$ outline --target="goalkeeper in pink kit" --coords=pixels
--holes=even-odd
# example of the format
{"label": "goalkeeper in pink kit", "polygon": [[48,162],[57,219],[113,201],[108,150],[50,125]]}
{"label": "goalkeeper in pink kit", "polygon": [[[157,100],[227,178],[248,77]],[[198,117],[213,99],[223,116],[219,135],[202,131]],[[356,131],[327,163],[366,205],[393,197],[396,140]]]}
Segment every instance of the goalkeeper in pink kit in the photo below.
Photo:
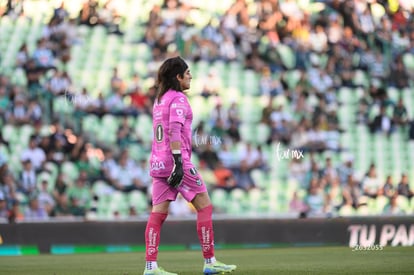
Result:
{"label": "goalkeeper in pink kit", "polygon": [[148,220],[145,233],[146,249],[146,266],[143,275],[175,275],[176,273],[167,272],[157,265],[157,259],[161,228],[168,214],[170,202],[175,200],[179,193],[197,209],[197,232],[205,261],[203,269],[203,274],[220,274],[232,272],[236,269],[236,265],[227,265],[216,260],[214,256],[214,239],[212,219],[212,205],[204,183],[191,161],[192,139],[192,131],[191,127],[193,116],[192,110],[184,91],[189,90],[192,77],[188,66],[181,57],[166,59],[159,69],[157,83],[157,97],[153,107],[153,131],[154,135],[150,163],[151,168],[150,173],[153,179],[152,211]]}

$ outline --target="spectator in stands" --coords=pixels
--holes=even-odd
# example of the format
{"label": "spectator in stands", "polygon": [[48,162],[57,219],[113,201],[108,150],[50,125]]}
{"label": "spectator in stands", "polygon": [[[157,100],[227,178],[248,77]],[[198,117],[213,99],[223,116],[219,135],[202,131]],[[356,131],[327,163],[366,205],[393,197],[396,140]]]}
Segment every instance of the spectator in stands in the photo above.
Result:
{"label": "spectator in stands", "polygon": [[87,208],[84,204],[83,206],[82,203],[80,199],[78,197],[74,196],[69,196],[70,203],[69,204],[69,210],[70,214],[76,217],[81,217],[85,216],[86,210],[87,212]]}
{"label": "spectator in stands", "polygon": [[220,120],[225,124],[227,124],[228,120],[228,113],[226,109],[223,106],[221,99],[217,98],[216,104],[210,114],[209,123],[213,126],[218,122],[216,121]]}
{"label": "spectator in stands", "polygon": [[399,195],[395,194],[390,198],[389,204],[384,207],[384,214],[393,215],[403,215],[405,214],[398,204],[398,199],[397,201],[398,196]]}
{"label": "spectator in stands", "polygon": [[332,162],[332,158],[328,156],[328,157],[325,158],[325,165],[321,170],[321,176],[328,182],[330,182],[337,181],[339,176],[338,173],[337,169],[334,166]]}
{"label": "spectator in stands", "polygon": [[44,151],[38,146],[38,143],[35,136],[31,136],[29,140],[29,147],[23,151],[21,155],[21,161],[30,160],[36,172],[37,172],[41,171],[46,160],[46,155]]}
{"label": "spectator in stands", "polygon": [[279,94],[283,94],[283,87],[279,79],[275,79],[272,74],[270,68],[267,66],[262,69],[260,78],[259,87],[260,94],[269,97],[273,97]]}
{"label": "spectator in stands", "polygon": [[7,206],[7,202],[5,197],[3,193],[0,190],[0,221],[3,220],[7,220],[9,217],[9,211]]}
{"label": "spectator in stands", "polygon": [[70,92],[69,90],[72,83],[72,81],[70,77],[67,72],[58,70],[59,69],[53,69],[53,74],[48,80],[45,84],[45,88],[54,96],[59,96],[63,95],[68,96]]}
{"label": "spectator in stands", "polygon": [[214,149],[213,145],[209,140],[206,145],[206,148],[199,154],[199,158],[205,161],[207,165],[210,169],[214,170],[217,165],[219,161],[219,157],[217,153]]}
{"label": "spectator in stands", "polygon": [[84,175],[85,179],[92,180],[96,177],[98,172],[96,168],[92,166],[88,156],[87,149],[83,149],[80,153],[79,157],[75,162],[75,164],[80,173]]}
{"label": "spectator in stands", "polygon": [[408,136],[409,140],[414,140],[414,118],[409,124],[409,129]]}
{"label": "spectator in stands", "polygon": [[224,121],[220,118],[217,118],[217,119],[214,123],[210,131],[211,134],[209,142],[214,148],[218,148],[223,141],[226,135],[226,129],[228,122],[229,121]]}
{"label": "spectator in stands", "polygon": [[47,220],[49,217],[47,212],[44,208],[40,206],[38,198],[36,196],[31,198],[30,197],[29,205],[24,214],[24,218],[28,220]]}
{"label": "spectator in stands", "polygon": [[32,98],[28,100],[27,116],[29,121],[34,124],[34,123],[39,122],[42,120],[43,115],[43,111],[41,106],[37,99],[33,98]]}
{"label": "spectator in stands", "polygon": [[98,11],[98,4],[97,2],[93,0],[88,0],[90,1],[85,1],[83,2],[81,10],[80,10],[78,19],[80,24],[85,24],[85,25],[93,27],[93,26],[97,26],[99,22]]}
{"label": "spectator in stands", "polygon": [[310,217],[316,217],[325,215],[323,214],[325,203],[325,198],[324,193],[317,178],[312,178],[311,182],[309,187],[307,196],[305,198],[305,203],[307,207],[308,210],[307,215]]}
{"label": "spectator in stands", "polygon": [[44,209],[47,213],[49,217],[50,216],[54,208],[55,204],[55,202],[52,195],[49,191],[48,188],[48,184],[49,184],[47,180],[42,180],[40,187],[40,189],[37,196],[39,204],[40,207]]}
{"label": "spectator in stands", "polygon": [[29,113],[26,104],[26,98],[22,95],[15,95],[14,100],[12,106],[11,104],[9,109],[6,113],[6,120],[10,122],[9,123],[19,126],[26,124],[30,121]]}
{"label": "spectator in stands", "polygon": [[20,174],[19,179],[18,190],[27,196],[31,195],[36,194],[37,190],[37,177],[36,172],[34,168],[30,159],[26,159],[22,161],[22,163],[23,169]]}
{"label": "spectator in stands", "polygon": [[240,116],[240,112],[238,103],[234,100],[233,99],[230,103],[230,105],[228,108],[228,114],[227,119],[228,117],[228,122],[227,124],[235,123],[238,125],[240,124],[241,120]]}
{"label": "spectator in stands", "polygon": [[141,179],[140,180],[141,184],[138,189],[145,193],[147,193],[149,187],[151,183],[150,171],[148,163],[146,159],[144,158],[142,158],[142,159],[138,161],[138,164],[136,168],[137,178]]}
{"label": "spectator in stands", "polygon": [[390,198],[396,193],[396,189],[394,185],[392,176],[390,175],[388,175],[383,186],[382,194],[387,197]]}
{"label": "spectator in stands", "polygon": [[9,223],[14,223],[17,221],[23,221],[24,219],[24,215],[21,210],[19,201],[17,200],[12,200],[11,205],[9,212],[9,216],[8,217]]}
{"label": "spectator in stands", "polygon": [[112,171],[115,169],[117,169],[117,164],[114,155],[113,150],[109,148],[108,148],[104,150],[104,158],[102,162],[101,163],[101,173],[104,180],[110,183],[114,180],[111,175],[111,171]]}
{"label": "spectator in stands", "polygon": [[392,121],[393,125],[402,127],[402,129],[405,129],[409,122],[408,112],[402,97],[401,96],[398,100],[397,104],[394,106],[393,113]]}
{"label": "spectator in stands", "polygon": [[294,191],[291,199],[289,203],[289,212],[298,214],[300,216],[304,216],[308,209],[307,205],[305,204],[303,200],[298,197],[297,191]]}
{"label": "spectator in stands", "polygon": [[9,96],[7,92],[6,87],[2,86],[0,86],[0,119],[5,119],[5,115],[8,110],[9,110],[11,102]]}
{"label": "spectator in stands", "polygon": [[386,107],[382,104],[380,107],[380,112],[369,124],[370,129],[371,133],[381,133],[385,134],[389,136],[392,132],[393,130],[393,126],[391,118],[387,115],[386,111]]}
{"label": "spectator in stands", "polygon": [[221,79],[216,70],[210,70],[207,75],[202,81],[202,86],[201,93],[200,95],[205,98],[209,98],[211,96],[217,96],[219,95],[222,88],[222,86]]}
{"label": "spectator in stands", "polygon": [[16,62],[16,66],[19,68],[23,68],[25,64],[26,64],[29,59],[29,53],[28,48],[26,43],[24,43],[19,49],[18,54],[17,52]]}
{"label": "spectator in stands", "polygon": [[396,58],[391,64],[390,68],[390,72],[388,80],[388,83],[392,86],[397,88],[398,89],[403,89],[409,87],[409,76],[403,62],[402,55],[400,55],[396,57]]}
{"label": "spectator in stands", "polygon": [[346,183],[343,188],[342,192],[344,200],[344,204],[351,204],[355,209],[359,206],[360,202],[360,198],[363,194],[363,192],[360,187],[359,183],[356,180],[352,174],[349,174],[347,177]]}
{"label": "spectator in stands", "polygon": [[43,69],[37,67],[35,59],[31,58],[24,64],[24,69],[27,81],[27,87],[30,92],[33,93],[37,92],[37,89],[41,88],[40,80],[43,75]]}
{"label": "spectator in stands", "polygon": [[76,180],[74,184],[68,187],[67,191],[67,195],[70,201],[69,206],[72,206],[72,203],[76,202],[76,207],[81,207],[86,210],[89,206],[90,203],[92,199],[92,194],[89,186],[86,180],[85,181],[85,176],[81,174]]}
{"label": "spectator in stands", "polygon": [[362,182],[363,193],[364,195],[372,198],[376,198],[378,195],[382,195],[382,186],[381,181],[377,174],[377,172],[375,164],[371,164],[367,173],[364,178]]}
{"label": "spectator in stands", "polygon": [[230,145],[224,142],[224,143],[221,144],[221,148],[220,149],[217,153],[218,157],[220,162],[222,162],[223,166],[227,168],[232,169],[239,163],[239,159],[238,158],[230,149]]}
{"label": "spectator in stands", "polygon": [[109,172],[113,181],[113,186],[118,190],[125,192],[129,192],[133,190],[140,190],[146,192],[147,185],[142,180],[137,172],[137,168],[133,161],[129,157],[127,151],[124,151],[120,156],[116,168]]}
{"label": "spectator in stands", "polygon": [[239,166],[235,171],[235,174],[236,186],[243,189],[244,190],[248,191],[256,187],[256,185],[251,175],[252,167],[248,160],[246,159],[242,159]]}
{"label": "spectator in stands", "polygon": [[225,167],[221,161],[219,161],[213,171],[216,178],[216,185],[213,187],[223,189],[229,192],[233,190],[233,189],[237,187],[237,183],[233,173],[229,168]]}
{"label": "spectator in stands", "polygon": [[136,109],[138,113],[145,113],[149,114],[150,112],[149,110],[153,107],[150,104],[149,99],[146,94],[145,95],[140,87],[133,88],[135,89],[130,90],[129,96],[131,100],[131,106]]}
{"label": "spectator in stands", "polygon": [[409,180],[407,174],[403,173],[397,187],[397,191],[398,195],[400,195],[410,198],[414,196],[414,192],[410,187]]}
{"label": "spectator in stands", "polygon": [[56,204],[53,210],[52,215],[52,216],[57,217],[70,217],[74,216],[72,215],[69,203],[68,197],[66,193],[62,193],[56,200]]}
{"label": "spectator in stands", "polygon": [[65,177],[66,176],[62,173],[59,173],[57,176],[54,186],[54,189],[52,190],[52,194],[55,201],[57,202],[61,199],[59,198],[65,195],[67,191],[67,187],[68,187],[64,179]]}
{"label": "spectator in stands", "polygon": [[355,86],[354,84],[355,72],[355,68],[353,67],[352,60],[351,60],[347,58],[344,58],[339,61],[340,60],[335,60],[340,63],[338,63],[334,65],[338,67],[337,69],[341,82],[340,81],[341,86],[352,88],[356,87]]}
{"label": "spectator in stands", "polygon": [[113,67],[112,75],[110,81],[110,86],[112,91],[114,92],[123,91],[125,88],[125,84],[123,80],[119,75],[119,72],[117,67],[115,67],[114,69]]}
{"label": "spectator in stands", "polygon": [[117,145],[123,148],[129,145],[132,141],[132,129],[129,123],[128,117],[123,117],[122,120],[121,125],[119,125],[117,132]]}
{"label": "spectator in stands", "polygon": [[47,47],[47,40],[42,38],[37,41],[37,47],[34,52],[33,54],[33,58],[35,62],[37,68],[41,69],[44,72],[50,69],[56,69],[55,64],[54,56],[52,51]]}
{"label": "spectator in stands", "polygon": [[226,136],[227,136],[232,140],[230,141],[234,144],[238,143],[241,139],[240,131],[239,130],[238,123],[233,121],[231,121],[229,126],[226,130]]}
{"label": "spectator in stands", "polygon": [[338,168],[338,175],[341,185],[343,185],[347,184],[348,179],[349,175],[354,175],[355,171],[354,164],[354,157],[351,155],[346,155],[343,162]]}

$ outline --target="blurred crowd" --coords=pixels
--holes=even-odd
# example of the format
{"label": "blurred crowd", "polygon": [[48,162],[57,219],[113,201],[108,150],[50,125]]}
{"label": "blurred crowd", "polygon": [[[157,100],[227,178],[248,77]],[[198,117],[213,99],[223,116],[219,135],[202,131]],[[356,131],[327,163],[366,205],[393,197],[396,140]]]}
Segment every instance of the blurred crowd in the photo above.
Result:
{"label": "blurred crowd", "polygon": [[[345,151],[340,142],[341,134],[347,130],[340,127],[338,111],[342,104],[339,93],[345,88],[350,88],[358,110],[352,115],[356,123],[366,126],[372,134],[392,135],[397,130],[414,141],[414,119],[410,117],[402,97],[405,88],[413,89],[414,71],[406,66],[402,57],[407,53],[414,54],[414,8],[410,1],[360,0],[309,1],[314,5],[304,6],[293,0],[267,0],[255,1],[235,0],[223,14],[211,13],[207,24],[200,26],[195,23],[191,14],[199,9],[187,1],[166,0],[160,5],[154,4],[144,25],[145,31],[141,43],[146,43],[151,49],[152,58],[148,77],[154,77],[156,65],[169,55],[178,53],[191,62],[239,62],[244,69],[259,74],[258,96],[268,102],[262,109],[259,124],[269,130],[264,142],[256,144],[243,140],[241,130],[242,118],[239,103],[223,104],[223,87],[220,75],[210,70],[198,95],[207,104],[213,97],[215,104],[209,115],[209,119],[196,125],[193,139],[195,156],[199,161],[199,170],[210,189],[223,189],[230,193],[237,188],[247,192],[260,187],[251,174],[257,169],[270,178],[272,157],[265,153],[265,148],[280,143],[289,148],[301,150],[309,157],[304,160],[294,159],[289,166],[289,179],[294,179],[299,185],[289,204],[290,210],[305,215],[327,215],[348,207],[352,210],[363,209],[372,198],[387,198],[387,204],[381,211],[392,214],[401,212],[396,201],[402,196],[410,199],[413,195],[407,174],[403,174],[396,185],[392,177],[378,178],[375,163],[366,171],[355,171],[351,157],[343,163],[333,163],[329,157],[322,165],[314,156],[327,151],[335,154]],[[126,145],[137,144],[150,149],[136,134],[130,120],[143,115],[150,116],[155,96],[155,87],[144,90],[141,77],[137,72],[131,77],[122,76],[116,67],[108,80],[109,96],[92,97],[86,88],[76,95],[72,89],[75,80],[65,69],[71,61],[71,47],[78,43],[78,25],[104,26],[109,35],[123,36],[122,22],[125,16],[117,7],[119,1],[89,1],[84,1],[77,17],[70,17],[63,0],[45,25],[33,51],[26,44],[20,45],[14,69],[23,71],[28,83],[23,86],[15,85],[8,76],[0,74],[0,117],[2,121],[19,129],[28,125],[33,126],[30,134],[20,147],[17,168],[12,170],[10,156],[16,154],[14,141],[3,130],[0,134],[0,216],[9,220],[66,216],[84,216],[96,210],[97,193],[94,183],[103,180],[111,192],[129,193],[137,190],[146,194],[151,193],[146,158],[132,158]],[[115,145],[92,143],[84,128],[76,126],[74,121],[62,119],[52,99],[61,96],[74,106],[74,118],[92,114],[100,118],[109,115],[116,117],[119,122]],[[9,1],[0,14],[13,19],[26,16],[21,1]],[[399,98],[395,103],[388,93],[388,87],[397,88]],[[190,214],[187,203],[176,203],[182,207],[175,212]],[[74,170],[63,169],[65,163],[73,164]],[[131,210],[128,215],[146,214]],[[325,6],[318,11],[318,3]],[[365,174],[356,178],[357,172]]]}

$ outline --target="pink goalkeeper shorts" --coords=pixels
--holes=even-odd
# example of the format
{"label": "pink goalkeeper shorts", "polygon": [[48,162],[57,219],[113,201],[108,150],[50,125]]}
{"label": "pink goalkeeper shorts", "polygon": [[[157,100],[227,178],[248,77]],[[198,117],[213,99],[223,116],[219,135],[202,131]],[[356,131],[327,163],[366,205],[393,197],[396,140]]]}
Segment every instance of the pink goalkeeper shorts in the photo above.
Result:
{"label": "pink goalkeeper shorts", "polygon": [[171,187],[168,183],[166,178],[153,177],[152,204],[156,205],[168,200],[173,201],[175,200],[179,192],[182,195],[186,201],[191,202],[197,194],[207,192],[207,189],[201,177],[193,166],[192,168],[186,168],[184,171],[184,178],[182,184],[177,188]]}

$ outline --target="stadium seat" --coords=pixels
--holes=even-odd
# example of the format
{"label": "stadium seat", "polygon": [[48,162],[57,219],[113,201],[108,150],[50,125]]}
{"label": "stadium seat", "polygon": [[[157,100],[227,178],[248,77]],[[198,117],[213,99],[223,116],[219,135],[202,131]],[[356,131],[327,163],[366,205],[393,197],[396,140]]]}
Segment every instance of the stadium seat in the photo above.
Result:
{"label": "stadium seat", "polygon": [[397,204],[399,208],[403,211],[408,214],[409,213],[411,209],[410,208],[410,202],[407,197],[406,197],[402,195],[398,195],[397,200]]}
{"label": "stadium seat", "polygon": [[414,54],[409,53],[405,53],[403,56],[403,62],[407,70],[412,71],[414,72]]}
{"label": "stadium seat", "polygon": [[13,142],[13,140],[17,140],[18,136],[18,128],[15,126],[11,124],[7,124],[2,127],[2,136],[5,140],[9,142]]}
{"label": "stadium seat", "polygon": [[211,190],[211,199],[216,211],[221,212],[225,212],[227,208],[228,199],[228,195],[226,191],[222,189],[218,188]]}
{"label": "stadium seat", "polygon": [[51,192],[54,188],[55,182],[53,178],[51,173],[47,172],[41,172],[41,173],[37,175],[37,184],[38,190],[42,190],[41,186],[43,181],[46,181],[48,185],[48,191]]}
{"label": "stadium seat", "polygon": [[59,172],[59,168],[57,164],[53,162],[47,161],[44,166],[45,170],[49,172],[51,176],[51,178],[54,182],[56,180]]}
{"label": "stadium seat", "polygon": [[347,217],[354,216],[356,213],[355,209],[350,205],[345,205],[341,206],[338,212],[338,215],[342,217]]}
{"label": "stadium seat", "polygon": [[66,161],[62,163],[61,170],[64,175],[68,178],[67,184],[72,184],[79,176],[79,172],[78,168],[73,162],[69,161]]}
{"label": "stadium seat", "polygon": [[109,207],[108,205],[109,211],[109,215],[119,216],[119,217],[123,218],[127,217],[129,208],[129,205],[127,195],[119,191],[114,191],[110,196]]}
{"label": "stadium seat", "polygon": [[373,214],[370,209],[367,205],[362,205],[358,207],[356,213],[359,216],[369,216]]}
{"label": "stadium seat", "polygon": [[113,191],[113,189],[106,181],[102,180],[95,180],[97,181],[93,182],[91,189],[93,195],[95,195],[99,197],[102,197],[106,195],[110,195]]}
{"label": "stadium seat", "polygon": [[295,67],[296,63],[296,62],[293,50],[288,46],[283,44],[278,44],[276,48],[277,51],[281,59],[284,66],[288,69],[292,69]]}
{"label": "stadium seat", "polygon": [[152,119],[148,116],[150,115],[141,114],[138,118],[136,123],[135,130],[136,134],[143,140],[145,144],[149,144],[151,143],[153,138],[152,125]]}
{"label": "stadium seat", "polygon": [[133,191],[131,191],[128,195],[128,202],[130,207],[134,207],[138,214],[142,214],[146,212],[148,209],[148,200],[147,196],[141,191],[135,190]]}

